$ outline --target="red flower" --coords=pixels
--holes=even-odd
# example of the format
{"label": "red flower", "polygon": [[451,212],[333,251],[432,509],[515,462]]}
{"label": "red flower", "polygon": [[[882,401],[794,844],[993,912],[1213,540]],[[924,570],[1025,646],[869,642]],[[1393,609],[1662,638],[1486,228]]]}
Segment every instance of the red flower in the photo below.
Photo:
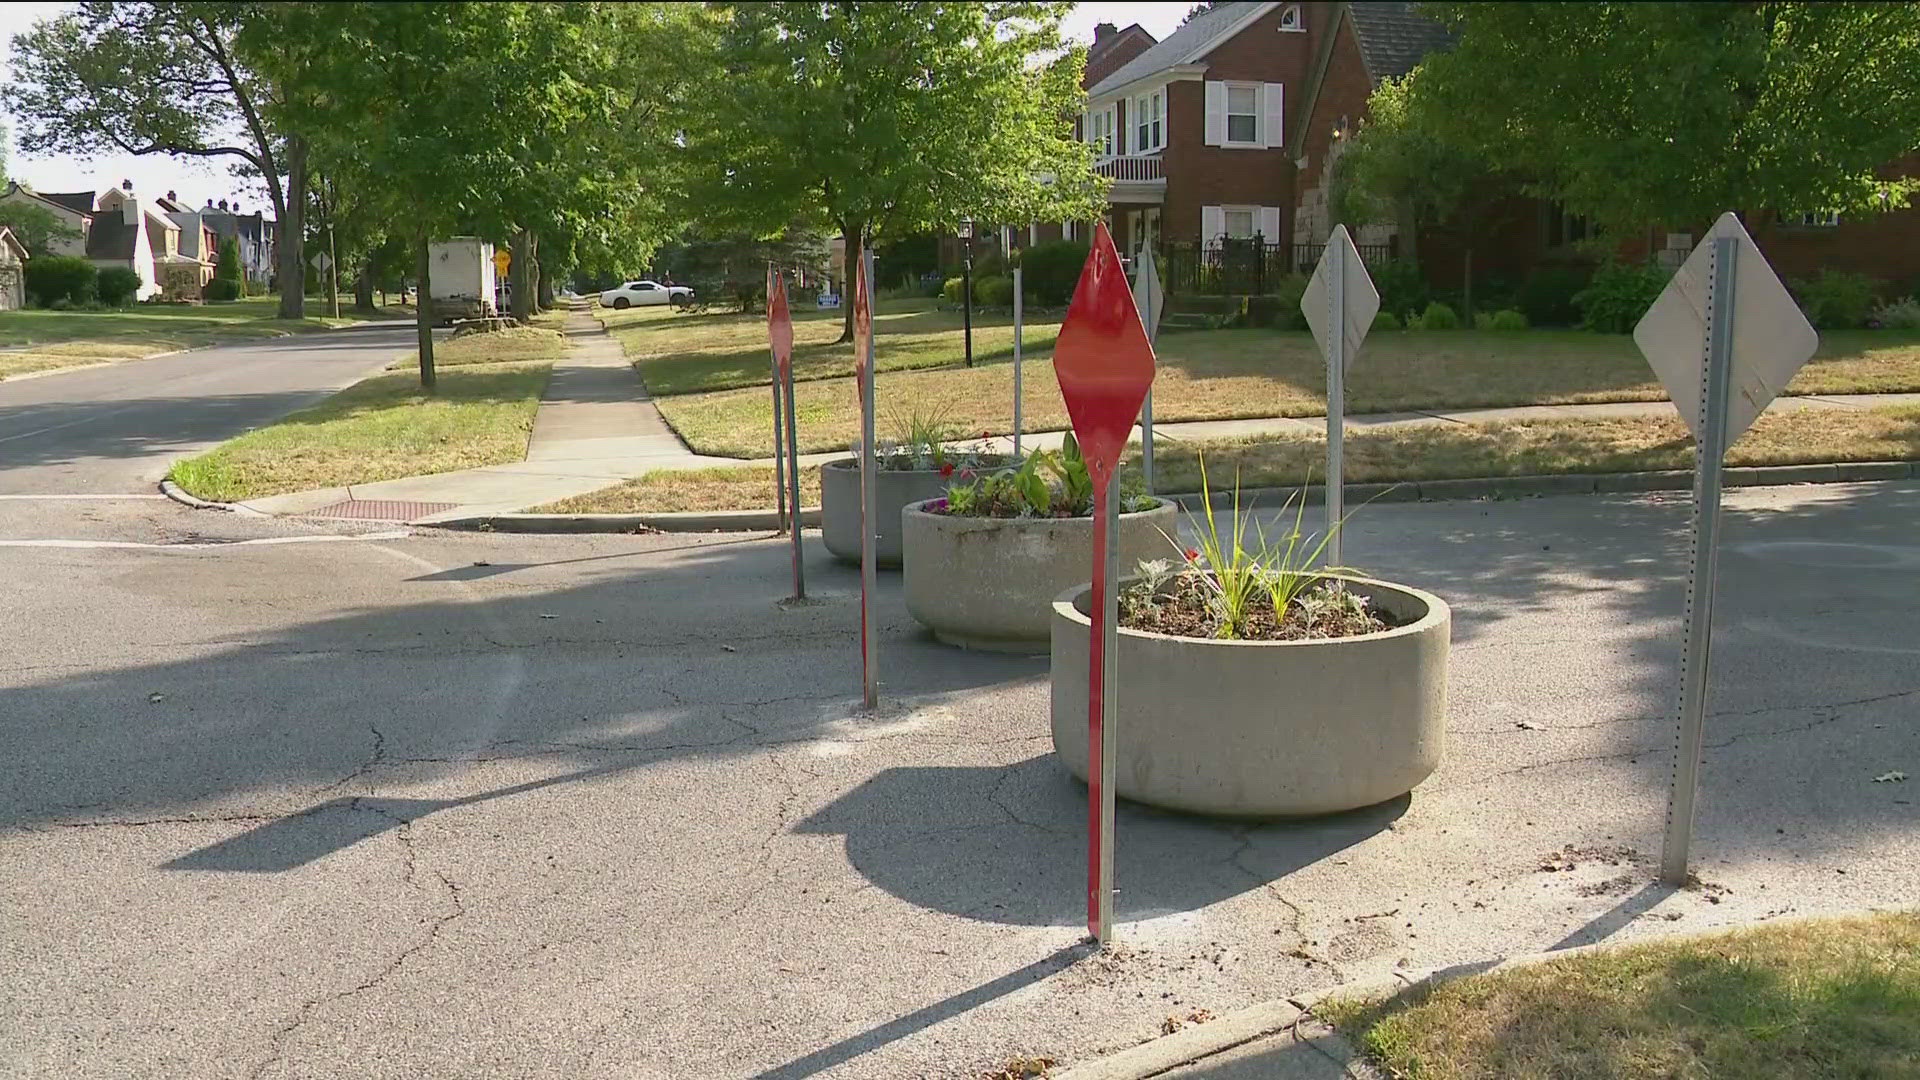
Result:
{"label": "red flower", "polygon": [[951,477],[956,469],[953,463],[948,462],[942,464],[939,469],[940,475],[944,478]]}
{"label": "red flower", "polygon": [[1197,562],[1200,558],[1200,553],[1197,549],[1189,548],[1185,552],[1185,556],[1188,562]]}

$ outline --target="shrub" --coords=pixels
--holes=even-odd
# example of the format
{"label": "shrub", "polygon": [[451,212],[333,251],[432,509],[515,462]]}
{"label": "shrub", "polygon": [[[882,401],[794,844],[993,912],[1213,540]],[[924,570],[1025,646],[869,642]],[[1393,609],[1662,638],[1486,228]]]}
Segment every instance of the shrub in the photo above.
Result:
{"label": "shrub", "polygon": [[[229,300],[243,297],[247,294],[241,259],[236,237],[229,236],[223,238],[217,248],[214,280],[228,282],[232,295],[220,297]],[[203,290],[206,299],[214,299]]]}
{"label": "shrub", "polygon": [[1454,309],[1443,303],[1437,301],[1429,303],[1417,321],[1417,328],[1424,330],[1454,330],[1460,328],[1460,320]]}
{"label": "shrub", "polygon": [[1888,329],[1920,329],[1920,301],[1911,296],[1904,299],[1883,304],[1875,310],[1871,320],[1880,327]]}
{"label": "shrub", "polygon": [[951,303],[958,304],[962,302],[966,282],[964,278],[956,276],[945,280],[942,286],[941,293],[942,297]]}
{"label": "shrub", "polygon": [[1581,267],[1560,267],[1549,266],[1533,269],[1516,292],[1515,305],[1532,326],[1574,326],[1580,322],[1582,312],[1575,297],[1590,284],[1591,271]]}
{"label": "shrub", "polygon": [[1823,329],[1855,328],[1864,325],[1873,305],[1874,297],[1880,282],[1863,274],[1822,269],[1816,277],[1792,281],[1791,289],[1807,318],[1817,327]]}
{"label": "shrub", "polygon": [[85,305],[96,299],[99,274],[98,269],[84,258],[73,256],[44,256],[29,259],[25,269],[25,291],[41,305],[51,307],[58,301],[70,305]]}
{"label": "shrub", "polygon": [[1376,314],[1371,325],[1371,330],[1402,330],[1402,323],[1399,317],[1390,311],[1383,309]]}
{"label": "shrub", "polygon": [[96,293],[102,303],[111,307],[120,307],[132,302],[143,282],[139,274],[128,267],[110,267],[99,271],[96,283]]}
{"label": "shrub", "polygon": [[1499,331],[1524,330],[1529,326],[1525,315],[1515,310],[1508,309],[1495,312],[1476,312],[1474,319],[1475,330]]}
{"label": "shrub", "polygon": [[1069,304],[1088,256],[1089,246],[1086,242],[1064,240],[1039,244],[1028,249],[1022,254],[1023,289],[1040,304],[1051,307],[1063,307]]}
{"label": "shrub", "polygon": [[1587,287],[1576,294],[1575,301],[1582,313],[1580,325],[1586,329],[1607,333],[1625,333],[1631,330],[1667,285],[1670,275],[1665,269],[1651,265],[1623,264],[1608,262],[1595,271]]}
{"label": "shrub", "polygon": [[1277,302],[1277,308],[1272,321],[1273,327],[1284,330],[1300,330],[1306,328],[1305,316],[1300,306],[1310,279],[1306,274],[1294,273],[1282,278],[1272,290]]}
{"label": "shrub", "polygon": [[1012,303],[1013,289],[1011,277],[1001,275],[993,275],[988,277],[976,278],[974,284],[974,296],[977,304],[993,307],[1010,307]]}
{"label": "shrub", "polygon": [[237,284],[233,281],[216,277],[207,283],[203,288],[202,294],[205,301],[210,302],[224,302],[237,300],[240,294]]}
{"label": "shrub", "polygon": [[1374,275],[1374,282],[1381,299],[1381,310],[1411,323],[1415,313],[1423,310],[1432,298],[1429,287],[1416,264],[1410,260],[1399,259],[1378,267]]}

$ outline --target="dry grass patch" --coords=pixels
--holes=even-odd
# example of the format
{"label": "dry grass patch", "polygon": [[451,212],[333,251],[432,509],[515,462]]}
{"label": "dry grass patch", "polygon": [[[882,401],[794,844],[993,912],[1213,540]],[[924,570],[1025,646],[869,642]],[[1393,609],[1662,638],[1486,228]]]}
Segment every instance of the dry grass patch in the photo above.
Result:
{"label": "dry grass patch", "polygon": [[[772,467],[739,466],[683,470],[659,470],[608,488],[533,508],[532,513],[581,514],[623,514],[766,509],[776,505]],[[819,506],[819,467],[802,467],[800,481],[802,506]]]}
{"label": "dry grass patch", "polygon": [[[563,336],[555,330],[533,327],[513,327],[505,330],[459,334],[434,343],[435,369],[475,364],[556,360],[564,358],[569,348]],[[415,370],[418,366],[418,349],[403,355],[389,365],[389,370]]]}
{"label": "dry grass patch", "polygon": [[[1447,422],[1348,431],[1344,449],[1345,472],[1350,483],[1577,473],[1603,473],[1692,468],[1693,440],[1677,416],[1459,424]],[[1746,466],[1920,459],[1920,406],[1898,406],[1873,409],[1823,409],[1765,414],[1728,450],[1728,464]],[[1205,453],[1210,477],[1216,486],[1230,485],[1236,475],[1244,487],[1297,486],[1310,475],[1318,478],[1324,459],[1324,438],[1316,434],[1160,444],[1156,456],[1156,484],[1165,491],[1199,490],[1198,454]]]}
{"label": "dry grass patch", "polygon": [[1394,1076],[1439,1080],[1534,1078],[1541,1080],[1650,1080],[1654,1078],[1719,1077],[1765,1080],[1814,1077],[1910,1077],[1920,1074],[1920,914],[1897,913],[1767,926],[1728,934],[1616,948],[1454,981],[1378,1003],[1335,1002],[1320,1009]]}
{"label": "dry grass patch", "polygon": [[174,464],[170,476],[189,492],[206,499],[233,501],[303,490],[371,482],[524,460],[535,412],[552,366],[543,362],[458,367],[439,374],[437,394],[425,395],[412,372],[376,376],[361,382],[308,409],[227,442],[202,455]]}
{"label": "dry grass patch", "polygon": [[[1351,413],[1664,399],[1664,393],[1629,338],[1569,331],[1463,332],[1383,332],[1372,336],[1350,375],[1348,408]],[[1156,421],[1165,421],[1315,416],[1324,414],[1324,366],[1307,334],[1249,330],[1221,330],[1170,335],[1162,341],[1154,392]],[[881,417],[939,403],[965,430],[1002,433],[1010,430],[1012,365],[1000,361],[972,368],[896,371],[876,381]],[[1829,334],[1819,355],[1791,382],[1789,394],[1920,391],[1920,333],[1862,332]],[[746,388],[657,399],[662,411],[696,453],[755,458],[772,454],[769,394]],[[795,389],[802,452],[843,450],[859,431],[855,381],[849,377],[800,382]],[[1037,345],[1028,353],[1023,404],[1027,430],[1062,430],[1069,424],[1047,352]],[[755,369],[765,376],[764,326]]]}

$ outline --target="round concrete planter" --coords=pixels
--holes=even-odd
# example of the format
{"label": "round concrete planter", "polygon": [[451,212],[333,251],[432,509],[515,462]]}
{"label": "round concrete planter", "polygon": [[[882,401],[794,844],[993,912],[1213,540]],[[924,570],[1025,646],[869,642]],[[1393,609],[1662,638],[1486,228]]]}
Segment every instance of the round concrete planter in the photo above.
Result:
{"label": "round concrete planter", "polygon": [[[1036,654],[1046,651],[1052,617],[1052,600],[1066,587],[1089,577],[1092,554],[1093,518],[994,518],[954,516],[927,511],[927,503],[916,503],[901,511],[901,532],[904,554],[903,590],[908,611],[942,642],[967,648]],[[1120,565],[1131,569],[1139,560],[1176,557],[1168,537],[1178,529],[1174,504],[1164,500],[1150,510],[1120,515],[1117,548]]]}
{"label": "round concrete planter", "polygon": [[[1341,578],[1402,626],[1354,638],[1284,642],[1218,641],[1120,629],[1115,714],[1116,794],[1141,803],[1199,813],[1268,817],[1330,813],[1383,802],[1410,791],[1437,767],[1443,752],[1451,611],[1442,600],[1424,591],[1370,579]],[[1056,752],[1075,777],[1087,777],[1089,584],[1064,591],[1052,605],[1052,732]]]}
{"label": "round concrete planter", "polygon": [[[860,477],[856,459],[850,458],[826,463],[821,469],[821,536],[828,551],[841,561],[858,564],[861,558],[860,535]],[[936,471],[881,470],[876,471],[878,512],[876,531],[876,561],[883,567],[900,567],[902,555],[900,531],[901,511],[907,505],[943,495],[950,480]]]}

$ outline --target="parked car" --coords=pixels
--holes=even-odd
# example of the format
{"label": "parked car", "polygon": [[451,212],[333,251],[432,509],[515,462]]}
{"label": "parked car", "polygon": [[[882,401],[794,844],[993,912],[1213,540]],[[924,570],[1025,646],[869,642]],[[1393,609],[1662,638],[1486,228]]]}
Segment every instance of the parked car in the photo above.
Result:
{"label": "parked car", "polygon": [[620,309],[636,306],[671,304],[681,306],[691,304],[695,294],[689,286],[663,285],[647,280],[630,281],[600,294],[600,301],[603,306]]}

